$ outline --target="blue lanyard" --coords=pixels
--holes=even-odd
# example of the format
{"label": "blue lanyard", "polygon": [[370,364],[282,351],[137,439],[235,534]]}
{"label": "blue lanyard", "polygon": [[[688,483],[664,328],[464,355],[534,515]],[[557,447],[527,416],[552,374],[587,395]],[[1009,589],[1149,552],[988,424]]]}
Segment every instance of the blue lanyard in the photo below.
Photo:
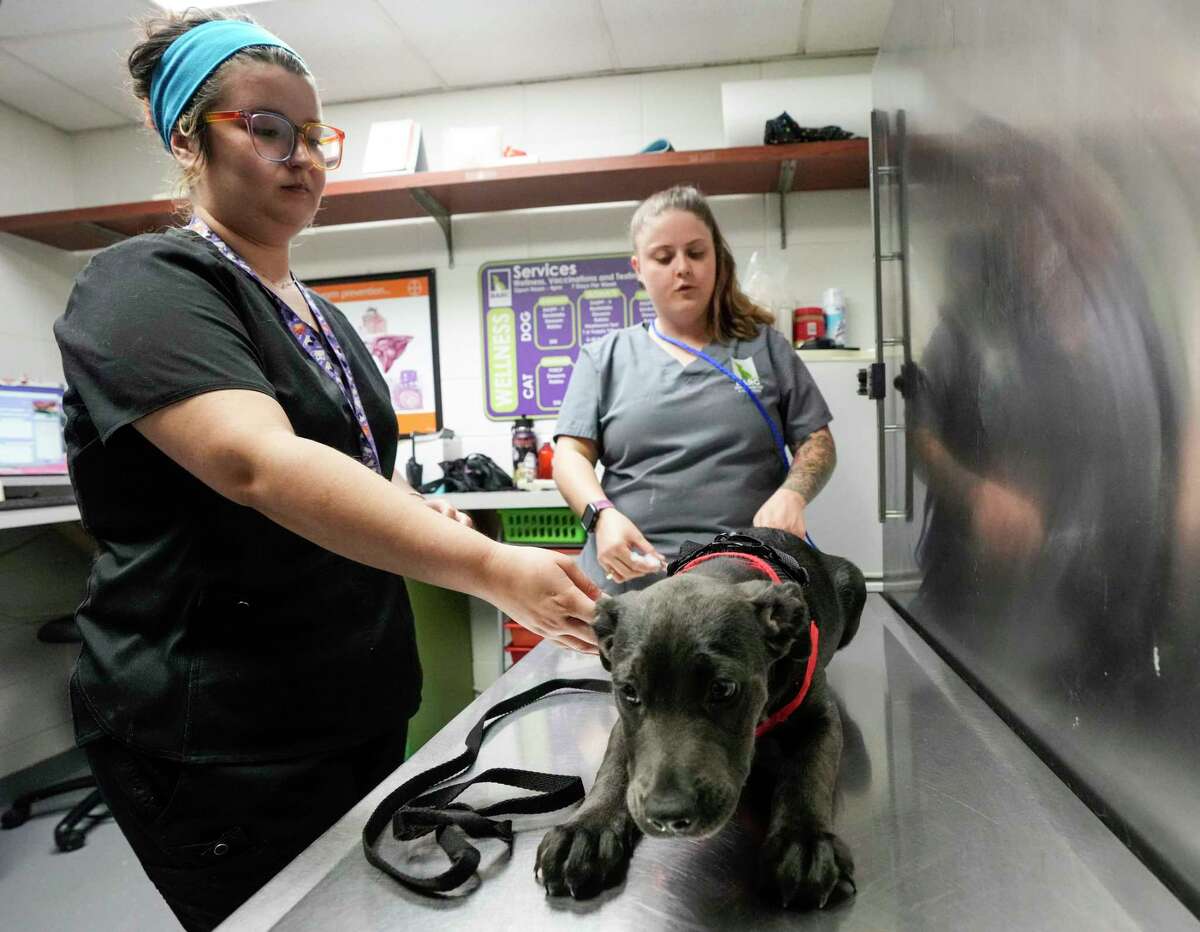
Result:
{"label": "blue lanyard", "polygon": [[708,363],[742,388],[753,403],[770,430],[786,474],[790,467],[785,442],[776,424],[755,393],[746,382],[718,361],[701,350],[692,347],[682,342],[666,336],[659,331],[652,319],[650,327],[659,338],[696,356]]}
{"label": "blue lanyard", "polygon": [[[774,421],[754,392],[746,382],[715,359],[704,352],[667,336],[657,329],[654,320],[650,320],[650,327],[659,338],[704,360],[742,388],[753,403],[770,430],[786,474],[790,468],[784,440]],[[811,535],[806,530],[805,539],[812,548],[817,549]]]}

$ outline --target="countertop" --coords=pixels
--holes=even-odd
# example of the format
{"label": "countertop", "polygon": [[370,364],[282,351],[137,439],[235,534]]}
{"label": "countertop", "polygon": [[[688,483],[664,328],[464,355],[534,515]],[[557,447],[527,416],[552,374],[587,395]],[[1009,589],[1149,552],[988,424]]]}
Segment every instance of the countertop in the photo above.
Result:
{"label": "countertop", "polygon": [[[841,800],[836,826],[856,858],[858,895],[825,913],[785,913],[760,900],[753,891],[755,857],[763,827],[744,805],[720,834],[706,841],[641,841],[623,886],[586,903],[547,898],[533,879],[534,854],[545,828],[565,815],[527,817],[509,859],[499,842],[483,842],[483,882],[476,891],[453,899],[433,900],[411,893],[368,865],[361,852],[360,829],[378,800],[404,779],[460,753],[464,736],[484,708],[549,677],[603,675],[597,660],[544,644],[528,655],[222,925],[222,930],[492,930],[557,928],[655,930],[712,929],[977,930],[1050,929],[1198,929],[1200,923],[876,594],[870,596],[857,639],[832,661],[829,680],[844,703],[848,737],[840,780]],[[492,765],[580,774],[590,787],[616,713],[608,696],[576,694],[552,698],[520,713],[488,739],[474,773]],[[406,866],[413,870],[441,852],[424,845]],[[403,857],[386,831],[384,849],[393,859]]]}
{"label": "countertop", "polygon": [[557,489],[548,490],[511,490],[492,492],[462,492],[431,496],[446,501],[459,510],[496,510],[514,508],[537,508],[566,507],[565,500]]}
{"label": "countertop", "polygon": [[[511,508],[537,508],[566,507],[566,502],[557,490],[545,490],[529,491],[510,490],[500,492],[452,493],[438,497],[446,500],[459,510],[495,510]],[[34,526],[76,521],[81,520],[78,505],[56,505],[52,506],[4,510],[0,510],[0,529]]]}
{"label": "countertop", "polygon": [[4,529],[44,525],[76,521],[81,520],[78,505],[52,505],[6,510],[0,510],[0,530]]}

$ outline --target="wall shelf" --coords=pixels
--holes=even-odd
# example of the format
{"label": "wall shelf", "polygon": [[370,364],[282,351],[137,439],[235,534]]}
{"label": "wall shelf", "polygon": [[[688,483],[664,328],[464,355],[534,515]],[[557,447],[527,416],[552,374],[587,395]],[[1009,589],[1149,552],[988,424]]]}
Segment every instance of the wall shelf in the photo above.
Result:
{"label": "wall shelf", "polygon": [[[314,225],[325,226],[433,216],[441,226],[453,266],[452,216],[463,214],[636,200],[676,183],[694,183],[708,195],[717,195],[859,188],[868,187],[868,140],[856,139],[846,141],[746,147],[633,155],[379,177],[329,183]],[[139,233],[163,229],[178,221],[175,203],[168,199],[0,217],[0,230],[64,250],[79,251],[98,249]],[[781,243],[786,249],[786,219],[780,198]]]}

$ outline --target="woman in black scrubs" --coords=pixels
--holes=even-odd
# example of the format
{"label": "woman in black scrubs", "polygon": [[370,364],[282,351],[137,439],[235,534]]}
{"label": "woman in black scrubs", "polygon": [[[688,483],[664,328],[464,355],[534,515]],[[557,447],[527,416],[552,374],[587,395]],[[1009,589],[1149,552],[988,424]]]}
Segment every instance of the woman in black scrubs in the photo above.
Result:
{"label": "woman in black scrubs", "polygon": [[421,674],[402,574],[483,597],[539,633],[575,649],[590,650],[593,587],[566,556],[500,545],[465,527],[453,510],[425,501],[394,475],[398,432],[386,385],[345,317],[289,273],[289,242],[313,220],[328,172],[340,164],[343,135],[324,122],[311,74],[297,53],[248,20],[194,13],[151,20],[129,60],[135,92],[146,105],[148,120],[181,168],[192,215],[187,227],[133,238],[98,254],[80,276],[56,331],[67,378],[68,456],[83,520],[99,545],[87,596],[76,616],[85,641],[71,688],[78,736],[111,809],[149,875],[187,929],[213,928],[402,761],[407,720],[419,704]]}

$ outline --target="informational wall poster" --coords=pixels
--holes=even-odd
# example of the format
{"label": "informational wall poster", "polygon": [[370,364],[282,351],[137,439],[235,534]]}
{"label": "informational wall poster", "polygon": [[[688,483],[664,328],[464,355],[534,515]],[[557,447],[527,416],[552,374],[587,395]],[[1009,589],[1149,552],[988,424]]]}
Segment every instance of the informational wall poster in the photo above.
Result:
{"label": "informational wall poster", "polygon": [[437,431],[442,425],[436,315],[436,296],[433,270],[323,280],[309,283],[311,288],[333,303],[345,314],[371,353],[388,386],[400,433],[404,435]]}
{"label": "informational wall poster", "polygon": [[485,412],[490,419],[513,419],[520,416],[554,417],[560,408],[580,347],[619,329],[655,318],[654,306],[630,267],[628,254],[613,256],[572,257],[485,263],[480,269],[485,377]]}

